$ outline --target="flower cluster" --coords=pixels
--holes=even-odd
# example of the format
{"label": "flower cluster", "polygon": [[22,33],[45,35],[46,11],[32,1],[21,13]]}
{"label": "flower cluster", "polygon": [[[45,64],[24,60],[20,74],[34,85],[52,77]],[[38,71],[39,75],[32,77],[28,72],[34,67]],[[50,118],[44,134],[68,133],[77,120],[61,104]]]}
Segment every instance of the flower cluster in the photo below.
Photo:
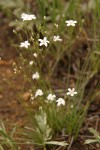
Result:
{"label": "flower cluster", "polygon": [[[56,102],[58,107],[62,105],[65,105],[65,100],[62,98],[58,98],[56,101],[56,95],[51,93],[49,95],[48,93],[47,99],[47,103],[49,100],[50,103],[54,101]],[[69,87],[68,90],[68,91],[70,91],[65,94],[67,95],[73,96],[78,93],[75,91],[75,88],[70,89]],[[33,97],[32,95],[33,100],[35,98],[39,96],[43,96],[44,94],[42,90],[40,89],[38,89],[35,94],[35,96],[33,99]],[[74,105],[70,106],[73,107],[73,106]]]}
{"label": "flower cluster", "polygon": [[[50,42],[47,40],[47,37],[42,38],[44,39],[38,39],[39,43],[40,41],[39,46],[43,46],[47,47]],[[20,47],[23,47],[28,48],[30,45],[31,44],[27,41],[22,42],[20,43]],[[62,41],[63,40],[59,37],[61,36],[54,36],[53,39],[54,42],[58,41]],[[37,54],[36,53],[32,54],[35,56],[33,57],[37,57]]]}
{"label": "flower cluster", "polygon": [[[23,21],[36,19],[36,17],[33,13],[33,16],[31,13],[31,15],[24,13],[23,14],[22,12],[21,17],[23,20]],[[38,39],[39,43],[40,41],[39,46],[43,46],[43,44],[46,48],[50,42],[50,41],[47,40],[47,37],[42,38],[44,39]],[[66,26],[76,26],[74,25],[78,22],[73,20],[72,20],[68,20],[64,22],[68,25]],[[20,47],[23,47],[28,48],[30,45],[31,44],[27,41],[20,43]],[[54,36],[53,39],[54,42],[58,41],[62,41],[63,40],[59,37],[61,36],[56,35],[58,36]],[[36,53],[35,55],[34,53],[34,57],[37,57]]]}
{"label": "flower cluster", "polygon": [[[56,100],[56,95],[51,93],[49,94],[48,94],[47,98],[46,96],[47,101],[51,102],[55,101],[56,102],[58,107],[62,105],[65,105],[65,100],[62,98],[61,97]],[[25,13],[22,13],[21,17],[23,21],[33,20],[36,19],[36,16],[33,14],[30,15]],[[48,37],[43,37],[42,39],[38,39],[39,43],[40,48],[42,46],[43,46],[47,47],[50,42],[47,38]],[[32,94],[31,100],[32,99],[33,99],[39,96],[43,96],[44,94],[42,90],[40,89],[38,89],[35,93],[34,97]],[[76,93],[77,94],[77,92],[75,90],[75,88],[70,89],[69,87],[68,89],[68,93],[67,91],[66,95],[69,95],[73,97]],[[20,43],[20,47],[25,47],[23,48],[29,49],[27,48],[31,45],[30,44],[28,40]],[[78,22],[73,20],[68,20],[64,22],[67,24],[65,25],[70,26],[76,26],[74,25]],[[57,36],[53,36],[53,38],[50,38],[55,42],[59,41],[61,42],[62,40],[59,35],[55,35]],[[32,77],[33,81],[34,79],[37,80],[41,77],[40,76],[39,73],[36,71],[37,72],[33,74]],[[38,56],[37,53],[35,53],[32,55],[36,58]],[[29,63],[29,65],[33,65],[33,61],[31,60]]]}
{"label": "flower cluster", "polygon": [[21,17],[23,20],[24,21],[32,20],[36,19],[36,17],[33,13],[33,16],[32,14],[30,15],[23,13],[22,12]]}
{"label": "flower cluster", "polygon": [[[30,15],[25,13],[22,13],[21,16],[22,20],[25,21],[36,19],[36,16],[33,14]],[[42,38],[44,39],[38,39],[39,43],[40,41],[39,46],[43,46],[43,45],[47,47],[48,45],[48,43],[50,43],[47,39],[47,37]],[[30,45],[31,44],[27,41],[22,42],[20,43],[20,47],[23,47],[27,49]],[[32,54],[35,56],[33,57],[37,57],[37,54],[36,53]]]}

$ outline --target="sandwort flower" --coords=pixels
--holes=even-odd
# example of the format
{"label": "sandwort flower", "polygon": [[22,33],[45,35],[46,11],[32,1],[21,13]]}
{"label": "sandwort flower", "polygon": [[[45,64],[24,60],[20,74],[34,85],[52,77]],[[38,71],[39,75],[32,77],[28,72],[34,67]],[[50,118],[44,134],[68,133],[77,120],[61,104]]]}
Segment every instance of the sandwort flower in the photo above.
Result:
{"label": "sandwort flower", "polygon": [[58,108],[60,105],[65,105],[65,100],[63,98],[60,98],[56,101],[57,103]]}
{"label": "sandwort flower", "polygon": [[43,94],[42,90],[40,89],[38,89],[35,94],[35,97],[40,96],[44,95]]}
{"label": "sandwort flower", "polygon": [[41,107],[40,105],[39,110],[42,110],[42,106]]}
{"label": "sandwort flower", "polygon": [[36,16],[33,14],[29,15],[29,14],[22,13],[21,16],[21,17],[23,20],[24,21],[36,19]]}
{"label": "sandwort flower", "polygon": [[42,38],[44,39],[39,39],[37,40],[41,43],[39,44],[40,46],[45,45],[47,48],[48,44],[49,43],[50,43],[47,39],[47,37]]}
{"label": "sandwort flower", "polygon": [[28,48],[30,45],[31,44],[27,41],[22,42],[20,43],[20,47],[23,47]]}
{"label": "sandwort flower", "polygon": [[36,73],[32,75],[32,79],[39,79],[39,77],[40,77],[38,72],[36,72]]}
{"label": "sandwort flower", "polygon": [[61,41],[63,40],[59,37],[61,36],[54,36],[53,39],[53,41]]}
{"label": "sandwort flower", "polygon": [[74,107],[72,103],[71,108],[73,108]]}
{"label": "sandwort flower", "polygon": [[58,24],[55,23],[54,25],[57,29],[58,28]]}
{"label": "sandwort flower", "polygon": [[54,101],[54,100],[56,97],[56,95],[50,94],[47,96],[47,99],[50,101]]}
{"label": "sandwort flower", "polygon": [[48,19],[46,18],[48,17],[44,16],[44,20]]}
{"label": "sandwort flower", "polygon": [[33,61],[31,61],[30,60],[29,65],[33,65]]}
{"label": "sandwort flower", "polygon": [[75,88],[70,89],[69,87],[68,90],[68,91],[70,91],[65,94],[73,96],[78,93],[75,91]]}
{"label": "sandwort flower", "polygon": [[78,22],[73,20],[72,20],[68,20],[64,22],[68,25],[66,26],[76,26],[74,25]]}
{"label": "sandwort flower", "polygon": [[35,53],[32,55],[36,58],[38,56],[37,53]]}
{"label": "sandwort flower", "polygon": [[34,96],[32,94],[30,100],[31,101],[33,101],[34,100]]}

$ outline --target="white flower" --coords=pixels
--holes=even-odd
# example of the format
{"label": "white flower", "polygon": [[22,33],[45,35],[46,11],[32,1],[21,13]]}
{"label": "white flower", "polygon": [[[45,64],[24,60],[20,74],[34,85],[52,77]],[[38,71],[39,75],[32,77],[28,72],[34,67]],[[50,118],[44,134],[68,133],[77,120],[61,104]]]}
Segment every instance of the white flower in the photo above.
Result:
{"label": "white flower", "polygon": [[42,106],[41,107],[40,105],[39,110],[42,110]]}
{"label": "white flower", "polygon": [[68,26],[76,26],[74,25],[78,22],[73,20],[69,20],[65,22],[67,25]]}
{"label": "white flower", "polygon": [[30,101],[33,101],[34,100],[34,96],[31,96]]}
{"label": "white flower", "polygon": [[39,77],[40,77],[38,72],[36,72],[36,73],[32,75],[32,79],[39,79]]}
{"label": "white flower", "polygon": [[56,97],[56,95],[51,94],[50,93],[47,97],[48,100],[53,101],[54,101],[54,100]]}
{"label": "white flower", "polygon": [[57,102],[57,106],[64,105],[65,105],[65,100],[63,98],[59,98],[56,102]]}
{"label": "white flower", "polygon": [[37,53],[34,53],[33,56],[36,57],[38,56]]}
{"label": "white flower", "polygon": [[61,41],[63,40],[59,37],[61,36],[54,36],[53,41]]}
{"label": "white flower", "polygon": [[22,42],[20,43],[20,47],[23,47],[28,48],[29,45],[30,47],[30,43],[27,41]]}
{"label": "white flower", "polygon": [[22,12],[21,17],[23,20],[23,21],[36,19],[36,16],[33,14],[31,15],[23,13]]}
{"label": "white flower", "polygon": [[46,18],[48,17],[44,16],[44,20],[48,19]]}
{"label": "white flower", "polygon": [[58,24],[54,24],[55,27],[58,28]]}
{"label": "white flower", "polygon": [[78,93],[75,91],[75,88],[70,89],[69,87],[68,90],[68,91],[70,91],[65,94],[73,96]]}
{"label": "white flower", "polygon": [[33,61],[30,61],[29,64],[32,65],[33,65]]}
{"label": "white flower", "polygon": [[47,39],[47,37],[42,38],[44,39],[39,39],[37,40],[41,43],[39,44],[40,46],[45,45],[47,48],[48,44],[49,43],[50,43]]}
{"label": "white flower", "polygon": [[73,108],[73,105],[71,105],[71,108]]}
{"label": "white flower", "polygon": [[44,95],[43,94],[42,90],[40,89],[38,89],[35,94],[35,97],[40,96]]}

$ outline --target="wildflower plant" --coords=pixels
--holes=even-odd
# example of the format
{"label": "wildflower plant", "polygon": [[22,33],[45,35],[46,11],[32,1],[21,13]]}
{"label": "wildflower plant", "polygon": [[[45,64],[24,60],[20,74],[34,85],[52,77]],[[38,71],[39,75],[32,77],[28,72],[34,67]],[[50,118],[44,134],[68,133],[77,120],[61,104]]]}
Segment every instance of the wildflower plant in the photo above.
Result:
{"label": "wildflower plant", "polygon": [[[56,145],[65,146],[68,144],[65,138],[62,142],[62,138],[67,136],[75,140],[79,133],[91,102],[94,100],[98,93],[92,95],[94,89],[90,89],[90,91],[85,94],[85,89],[90,79],[98,72],[98,68],[99,64],[95,67],[95,62],[92,60],[96,60],[97,63],[99,59],[95,55],[89,44],[87,34],[83,27],[84,26],[84,22],[79,23],[79,22],[75,20],[80,20],[75,14],[76,7],[76,3],[72,0],[68,6],[66,15],[63,15],[62,6],[61,9],[59,4],[60,0],[55,0],[52,2],[53,8],[49,7],[49,17],[46,13],[47,1],[43,1],[38,0],[37,2],[42,15],[40,18],[32,13],[28,13],[24,12],[20,15],[20,20],[25,24],[20,32],[13,31],[19,38],[19,45],[17,44],[17,48],[19,53],[21,66],[20,70],[22,75],[23,75],[24,81],[21,94],[23,94],[27,89],[29,93],[29,104],[25,104],[25,107],[30,119],[31,124],[32,122],[31,128],[27,126],[23,131],[22,135],[26,137],[26,140],[33,144],[38,145],[46,150],[47,145]],[[73,60],[74,53],[72,49],[75,43],[81,36],[81,33],[87,42],[88,48],[85,58],[82,56],[76,60],[74,58],[74,63],[70,61]],[[73,76],[71,70],[74,70],[75,74],[75,79],[71,85],[71,80]],[[59,142],[55,139],[60,136],[61,138]],[[65,71],[63,74],[63,66]],[[50,18],[50,23],[47,22]],[[26,88],[28,84],[29,89]],[[71,8],[75,5],[74,9]],[[67,65],[64,67],[65,62]],[[33,26],[27,26],[31,24]],[[62,63],[62,58],[64,62]],[[56,85],[54,84],[56,80]],[[34,109],[36,110],[34,114]],[[80,49],[77,50],[81,51]]]}
{"label": "wildflower plant", "polygon": [[[71,50],[71,46],[74,42],[74,40],[81,32],[85,32],[82,30],[78,32],[75,36],[74,33],[75,27],[79,22],[71,20],[65,22],[63,31],[59,31],[62,24],[54,26],[55,24],[50,27],[43,24],[42,26],[41,22],[36,17],[33,23],[33,28],[28,29],[26,25],[23,29],[24,37],[20,35],[21,42],[19,47],[20,49],[19,54],[20,52],[20,56],[22,63],[22,71],[24,75],[24,81],[29,83],[31,91],[31,96],[30,100],[33,106],[30,105],[28,110],[32,120],[36,120],[31,122],[33,122],[32,130],[37,134],[32,135],[33,140],[35,144],[40,144],[46,148],[46,144],[52,141],[52,139],[56,139],[57,135],[64,136],[62,135],[67,135],[75,140],[78,135],[85,117],[89,106],[92,100],[85,101],[90,98],[89,95],[85,98],[84,95],[85,88],[89,80],[93,75],[91,71],[92,67],[92,64],[90,52],[88,52],[88,55],[82,67],[79,71],[78,78],[73,87],[69,88],[70,77],[68,76],[65,86],[64,92],[56,92],[57,89],[52,88],[51,80],[59,62],[66,53],[69,57],[68,70],[69,75],[70,73]],[[37,103],[37,108],[42,107],[42,110],[34,116],[32,114],[33,112],[31,108],[32,106],[33,108],[35,103]],[[65,42],[63,46],[64,31],[68,35],[71,30],[71,39],[69,38],[66,46]],[[33,21],[33,17],[25,13],[24,20]],[[87,70],[89,71],[89,75],[83,75]],[[52,29],[54,28],[53,32],[50,32],[50,28]],[[24,68],[26,68],[27,72],[24,71]],[[22,39],[26,37],[25,41]],[[66,31],[69,30],[69,32]],[[59,90],[62,91],[62,89]],[[69,48],[69,53],[68,51]],[[35,130],[34,129],[35,126]]]}

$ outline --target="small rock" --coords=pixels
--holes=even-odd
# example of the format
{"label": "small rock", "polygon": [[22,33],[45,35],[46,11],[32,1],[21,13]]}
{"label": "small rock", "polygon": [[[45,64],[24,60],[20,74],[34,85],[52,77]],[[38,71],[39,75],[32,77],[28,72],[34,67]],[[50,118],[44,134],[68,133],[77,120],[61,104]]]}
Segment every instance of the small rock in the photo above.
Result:
{"label": "small rock", "polygon": [[28,101],[30,99],[31,95],[31,93],[29,92],[25,92],[22,97],[25,101]]}
{"label": "small rock", "polygon": [[3,95],[0,94],[0,99],[3,99]]}

